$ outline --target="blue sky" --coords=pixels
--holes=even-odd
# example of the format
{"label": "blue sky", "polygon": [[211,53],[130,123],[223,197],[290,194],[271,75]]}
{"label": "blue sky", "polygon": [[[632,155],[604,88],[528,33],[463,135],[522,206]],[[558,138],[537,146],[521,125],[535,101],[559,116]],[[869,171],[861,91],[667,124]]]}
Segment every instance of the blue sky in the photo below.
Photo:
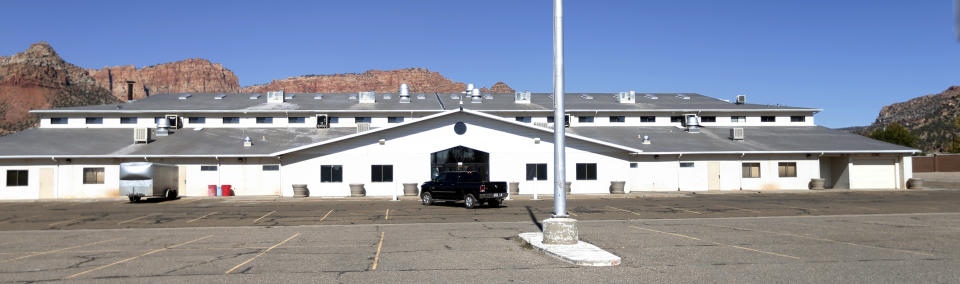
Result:
{"label": "blue sky", "polygon": [[[870,124],[883,105],[941,91],[960,82],[960,46],[954,30],[953,2],[949,0],[897,1],[806,0],[802,1],[696,1],[565,1],[567,92],[612,92],[630,90],[642,92],[695,92],[724,99],[746,93],[749,102],[824,108],[817,118],[817,124],[834,127]],[[552,91],[552,0],[488,1],[358,1],[5,1],[0,26],[0,56],[25,50],[33,41],[47,41],[69,62],[87,68],[133,64],[139,67],[196,57],[217,61],[236,73],[244,86],[305,74],[324,74],[424,66],[456,80],[488,86],[502,79],[517,90]]]}

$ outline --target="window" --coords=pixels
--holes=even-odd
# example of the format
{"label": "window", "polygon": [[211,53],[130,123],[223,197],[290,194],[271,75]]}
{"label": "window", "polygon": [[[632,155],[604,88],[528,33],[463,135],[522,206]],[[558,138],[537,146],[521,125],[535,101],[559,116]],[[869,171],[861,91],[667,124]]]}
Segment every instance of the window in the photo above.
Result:
{"label": "window", "polygon": [[779,177],[797,177],[796,168],[796,162],[779,162],[778,167]]}
{"label": "window", "polygon": [[305,117],[288,117],[288,124],[304,124],[305,122]]}
{"label": "window", "polygon": [[610,116],[609,118],[609,122],[614,123],[620,123],[625,122],[625,117],[623,116]]}
{"label": "window", "polygon": [[684,121],[684,117],[682,116],[671,116],[670,118],[670,122],[673,123],[683,123]]}
{"label": "window", "polygon": [[342,165],[321,165],[321,182],[342,182],[342,175],[343,171],[342,169]]}
{"label": "window", "polygon": [[514,119],[518,122],[523,122],[527,123],[531,122],[531,117],[523,116],[521,117],[517,117]]}
{"label": "window", "polygon": [[630,162],[632,163],[629,163],[629,168],[638,168],[638,163],[634,162]]}
{"label": "window", "polygon": [[776,121],[776,117],[774,116],[761,116],[761,122],[774,122]]}
{"label": "window", "polygon": [[805,122],[805,116],[791,116],[791,122]]}
{"label": "window", "polygon": [[746,121],[746,116],[731,116],[731,122],[738,123],[745,123]]}
{"label": "window", "polygon": [[121,117],[120,119],[120,123],[123,124],[137,124],[138,119],[136,118],[138,117]]}
{"label": "window", "polygon": [[103,122],[103,118],[101,117],[87,117],[86,120],[86,124],[102,124]]}
{"label": "window", "polygon": [[654,116],[641,116],[640,119],[641,122],[652,123],[652,122],[656,122],[656,117]]}
{"label": "window", "polygon": [[404,119],[403,117],[388,117],[388,123],[401,123],[405,120]]}
{"label": "window", "polygon": [[262,171],[279,171],[279,165],[263,165],[262,167]]}
{"label": "window", "polygon": [[371,165],[371,182],[393,182],[393,165]]}
{"label": "window", "polygon": [[68,118],[62,117],[54,117],[50,118],[50,123],[53,124],[67,124],[68,122]]}
{"label": "window", "polygon": [[371,117],[355,117],[355,123],[371,123]]}
{"label": "window", "polygon": [[7,170],[7,177],[6,186],[28,186],[28,170]]}
{"label": "window", "polygon": [[104,184],[104,177],[105,169],[101,167],[99,168],[83,168],[83,184]]}
{"label": "window", "polygon": [[576,180],[597,180],[597,163],[576,163]]}
{"label": "window", "polygon": [[205,166],[201,166],[200,170],[203,171],[217,171],[217,166],[209,165]]}
{"label": "window", "polygon": [[582,116],[578,117],[578,122],[583,123],[593,123],[594,121],[594,117],[592,116]]}
{"label": "window", "polygon": [[189,117],[188,119],[188,123],[193,124],[204,124],[205,122],[205,117]]}
{"label": "window", "polygon": [[339,117],[335,117],[331,116],[332,117],[328,117],[328,121],[330,125],[331,124],[338,123],[339,121]]}
{"label": "window", "polygon": [[742,163],[742,178],[760,178],[760,163]]}
{"label": "window", "polygon": [[225,124],[238,124],[239,122],[239,117],[223,117],[222,119],[222,123]]}
{"label": "window", "polygon": [[272,124],[273,122],[273,117],[256,117],[256,123],[259,124]]}
{"label": "window", "polygon": [[678,165],[682,168],[691,168],[695,166],[695,163],[693,162],[682,162]]}
{"label": "window", "polygon": [[547,180],[547,164],[542,163],[540,164],[526,164],[526,180],[530,181],[533,180]]}
{"label": "window", "polygon": [[716,122],[716,116],[702,116],[701,118],[701,122],[708,122],[712,123]]}

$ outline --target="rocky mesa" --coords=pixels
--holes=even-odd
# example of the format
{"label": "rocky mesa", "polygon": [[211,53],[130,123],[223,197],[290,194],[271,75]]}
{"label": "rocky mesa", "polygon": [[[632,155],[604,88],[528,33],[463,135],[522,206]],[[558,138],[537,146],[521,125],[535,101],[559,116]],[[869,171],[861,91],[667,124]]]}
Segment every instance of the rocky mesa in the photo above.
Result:
{"label": "rocky mesa", "polygon": [[955,119],[960,115],[960,86],[953,86],[938,94],[934,94],[918,97],[904,102],[892,104],[882,108],[875,122],[861,132],[867,134],[875,129],[889,125],[895,122],[901,124],[918,138],[918,147],[926,151],[935,152],[944,152],[951,142],[957,138],[958,132],[957,128],[954,124]]}
{"label": "rocky mesa", "polygon": [[[362,91],[389,92],[396,92],[401,83],[407,83],[411,92],[424,93],[444,92],[449,93],[460,92],[466,89],[466,84],[462,82],[456,82],[449,79],[436,72],[431,71],[425,68],[409,68],[393,70],[371,70],[361,73],[352,73],[321,75],[307,75],[278,80],[265,84],[243,87],[240,92],[249,93],[259,93],[280,90],[296,93],[346,93]],[[503,82],[498,82],[489,88],[481,87],[481,93],[511,94],[515,91]]]}
{"label": "rocky mesa", "polygon": [[143,98],[151,94],[166,93],[235,93],[240,90],[238,77],[231,71],[220,64],[211,62],[205,59],[192,58],[180,61],[139,68],[133,65],[109,67],[87,70],[96,81],[97,85],[110,91],[113,96],[123,101],[127,101],[127,81],[134,81],[133,99]]}

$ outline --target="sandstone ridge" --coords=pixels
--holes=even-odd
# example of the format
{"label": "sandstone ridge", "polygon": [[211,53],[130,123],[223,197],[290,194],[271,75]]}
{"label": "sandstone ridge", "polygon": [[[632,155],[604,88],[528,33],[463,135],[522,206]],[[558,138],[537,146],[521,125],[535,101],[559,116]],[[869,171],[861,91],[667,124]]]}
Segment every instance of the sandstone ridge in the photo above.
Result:
{"label": "sandstone ridge", "polygon": [[902,125],[918,137],[918,147],[928,152],[941,152],[946,150],[952,140],[957,138],[958,131],[953,121],[960,115],[960,86],[953,86],[940,93],[918,97],[904,102],[892,104],[882,108],[875,122],[861,132],[866,135],[875,129],[889,125],[896,122]]}
{"label": "sandstone ridge", "polygon": [[[462,82],[456,82],[449,79],[436,72],[431,71],[425,68],[406,68],[408,69],[385,70],[371,70],[361,73],[351,73],[324,75],[306,75],[279,80],[275,80],[269,83],[244,87],[240,92],[249,93],[260,93],[269,91],[282,90],[295,93],[347,93],[363,91],[388,92],[396,92],[401,83],[407,83],[411,92],[420,93],[452,93],[464,91],[467,85]],[[511,94],[515,91],[503,82],[498,82],[489,88],[480,87],[482,93]]]}

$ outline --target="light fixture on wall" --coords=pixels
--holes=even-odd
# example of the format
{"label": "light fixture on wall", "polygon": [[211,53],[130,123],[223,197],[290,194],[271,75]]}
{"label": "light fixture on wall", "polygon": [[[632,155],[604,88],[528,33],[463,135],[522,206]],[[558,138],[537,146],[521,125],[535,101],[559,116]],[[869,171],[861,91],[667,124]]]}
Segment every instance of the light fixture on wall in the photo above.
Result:
{"label": "light fixture on wall", "polygon": [[379,139],[378,143],[381,145],[384,145],[386,140],[384,139]]}
{"label": "light fixture on wall", "polygon": [[534,138],[534,143],[536,144],[540,144],[541,140],[538,136],[537,138]]}

